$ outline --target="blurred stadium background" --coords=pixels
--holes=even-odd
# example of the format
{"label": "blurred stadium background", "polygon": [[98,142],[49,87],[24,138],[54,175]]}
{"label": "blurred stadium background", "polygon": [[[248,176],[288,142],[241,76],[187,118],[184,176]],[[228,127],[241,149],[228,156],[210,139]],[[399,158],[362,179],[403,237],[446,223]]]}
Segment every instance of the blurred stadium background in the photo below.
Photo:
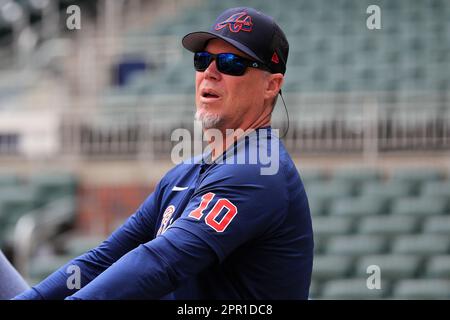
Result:
{"label": "blurred stadium background", "polygon": [[[284,93],[290,117],[290,129],[284,141],[294,158],[306,186],[312,211],[316,245],[311,299],[450,299],[450,2],[446,0],[285,0],[276,1],[154,0],[83,1],[53,0],[0,0],[0,247],[31,284],[38,282],[69,259],[95,246],[131,214],[152,190],[165,171],[170,168],[171,132],[176,128],[192,128],[194,104],[192,55],[180,46],[181,35],[208,26],[224,8],[249,4],[275,17],[287,34],[291,46]],[[381,30],[367,30],[367,7],[373,3],[381,8]],[[81,30],[69,30],[66,25],[68,5],[77,4],[81,10]],[[368,265],[378,265],[381,270],[381,289],[369,290],[366,285]],[[286,117],[280,99],[273,116],[274,128],[286,129]]]}

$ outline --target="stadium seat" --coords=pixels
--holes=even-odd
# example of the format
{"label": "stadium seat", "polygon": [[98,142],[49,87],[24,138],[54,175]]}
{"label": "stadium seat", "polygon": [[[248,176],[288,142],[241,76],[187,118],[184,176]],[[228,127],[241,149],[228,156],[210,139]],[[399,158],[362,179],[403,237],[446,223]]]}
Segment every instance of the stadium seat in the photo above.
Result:
{"label": "stadium seat", "polygon": [[433,181],[440,181],[443,177],[443,173],[441,170],[432,168],[406,168],[404,169],[397,169],[393,171],[391,175],[390,180],[395,181],[402,181],[411,184],[415,191],[419,190],[422,183]]}
{"label": "stadium seat", "polygon": [[103,108],[107,111],[125,110],[128,108],[132,108],[136,107],[139,98],[134,91],[131,90],[131,85],[120,89],[116,88],[112,90],[105,92],[101,98],[101,103]]}
{"label": "stadium seat", "polygon": [[450,280],[446,279],[413,279],[409,280],[403,280],[398,282],[393,289],[393,296],[400,299],[431,299],[435,300],[439,299],[443,299],[447,300],[450,299]]}
{"label": "stadium seat", "polygon": [[445,214],[447,207],[447,200],[439,197],[431,197],[403,197],[396,200],[394,202],[392,205],[392,209],[391,213],[394,215],[402,215],[425,216],[438,215]]}
{"label": "stadium seat", "polygon": [[438,255],[428,258],[425,269],[425,276],[429,278],[433,278],[450,279],[450,255]]}
{"label": "stadium seat", "polygon": [[64,256],[48,255],[43,255],[33,259],[30,263],[29,270],[29,276],[30,278],[42,281],[44,279],[49,275],[67,263],[75,257],[71,256],[62,255]]}
{"label": "stadium seat", "polygon": [[180,95],[160,94],[156,94],[151,97],[150,103],[155,107],[164,107],[167,113],[167,108],[173,108],[174,111],[184,110],[187,106],[191,110],[194,99],[193,95]]}
{"label": "stadium seat", "polygon": [[63,249],[66,255],[73,256],[75,257],[85,253],[91,249],[96,247],[106,239],[105,237],[99,236],[76,235],[72,235],[63,240],[65,244],[63,245]]}
{"label": "stadium seat", "polygon": [[393,243],[392,248],[392,253],[401,254],[414,254],[428,256],[436,254],[445,254],[449,253],[450,247],[450,235],[436,235],[420,234],[416,235],[398,236]]}
{"label": "stadium seat", "polygon": [[367,266],[375,265],[380,268],[381,278],[385,278],[395,280],[413,278],[420,272],[421,261],[420,257],[413,255],[396,255],[387,254],[383,255],[369,255],[360,258],[356,264],[356,276],[367,277]]}
{"label": "stadium seat", "polygon": [[330,201],[337,198],[348,197],[352,195],[352,187],[350,184],[337,182],[315,182],[304,186],[308,195],[309,196],[319,198],[323,201],[328,203]]}
{"label": "stadium seat", "polygon": [[312,170],[314,169],[299,169],[299,173],[302,180],[305,185],[312,183],[324,181],[325,179],[325,174],[323,170],[318,169]]}
{"label": "stadium seat", "polygon": [[377,197],[381,199],[385,199],[390,201],[395,198],[401,197],[405,197],[411,195],[412,189],[409,184],[399,181],[391,181],[387,182],[368,182],[362,185],[361,196],[370,195],[374,197]]}
{"label": "stadium seat", "polygon": [[428,217],[424,223],[423,230],[424,233],[446,234],[450,234],[450,215],[446,215],[444,216],[438,216]]}
{"label": "stadium seat", "polygon": [[428,182],[424,184],[421,191],[421,195],[424,196],[436,196],[445,197],[450,200],[450,180],[445,180],[447,181],[440,181]]}
{"label": "stadium seat", "polygon": [[0,247],[11,241],[13,233],[13,229],[16,223],[22,215],[32,211],[38,207],[37,196],[37,190],[29,186],[19,184],[19,185],[0,188]]}
{"label": "stadium seat", "polygon": [[338,168],[333,172],[332,180],[341,181],[352,183],[354,187],[359,187],[362,183],[378,181],[382,178],[381,174],[379,170],[375,168]]}
{"label": "stadium seat", "polygon": [[349,235],[345,236],[336,236],[329,239],[325,250],[327,254],[351,255],[355,256],[359,256],[367,254],[379,254],[383,253],[387,249],[387,245],[386,241],[383,237],[371,235]]}
{"label": "stadium seat", "polygon": [[364,217],[361,219],[357,229],[359,234],[370,234],[387,236],[391,236],[399,234],[404,234],[413,233],[418,230],[419,222],[416,217],[410,216],[379,216],[377,217]]}
{"label": "stadium seat", "polygon": [[52,200],[67,196],[74,196],[76,191],[77,183],[76,178],[72,174],[61,172],[45,172],[30,176],[29,180],[29,184],[34,187],[38,189],[38,195],[40,203],[44,204]]}
{"label": "stadium seat", "polygon": [[37,191],[35,188],[27,186],[19,186],[21,187],[3,188],[0,197],[0,216],[2,216],[4,220],[4,223],[11,225],[17,221],[19,217],[26,213],[31,211],[37,207],[37,200],[38,198]]}
{"label": "stadium seat", "polygon": [[317,216],[312,219],[313,230],[315,235],[321,236],[340,235],[345,235],[351,233],[353,224],[354,223],[353,219],[349,217],[345,217]]}
{"label": "stadium seat", "polygon": [[331,202],[329,214],[335,216],[369,216],[381,214],[387,207],[387,201],[383,201],[384,199],[377,198],[372,196],[366,196],[362,197],[349,197],[337,199]]}
{"label": "stadium seat", "polygon": [[313,269],[313,273],[312,277],[316,280],[328,280],[339,279],[347,277],[350,273],[353,260],[349,257],[344,256],[328,255],[316,255],[314,258]]}
{"label": "stadium seat", "polygon": [[315,300],[318,296],[319,298],[320,290],[320,285],[317,281],[313,280],[312,280],[310,285],[309,294],[309,299],[311,300]]}
{"label": "stadium seat", "polygon": [[0,188],[7,187],[11,187],[19,184],[19,177],[15,174],[8,173],[4,172],[1,172],[0,175]]}
{"label": "stadium seat", "polygon": [[311,215],[316,216],[324,215],[327,213],[328,207],[326,201],[322,201],[324,200],[319,197],[317,197],[310,195],[307,190],[308,197],[308,201],[310,209]]}
{"label": "stadium seat", "polygon": [[328,238],[327,236],[323,236],[314,234],[314,254],[321,254],[324,252],[324,248],[327,246]]}
{"label": "stadium seat", "polygon": [[334,280],[328,281],[323,284],[321,298],[328,299],[370,299],[368,300],[376,299],[380,299],[387,295],[389,291],[389,284],[382,282],[381,289],[369,289],[367,286],[367,277],[362,278],[354,278],[350,279]]}

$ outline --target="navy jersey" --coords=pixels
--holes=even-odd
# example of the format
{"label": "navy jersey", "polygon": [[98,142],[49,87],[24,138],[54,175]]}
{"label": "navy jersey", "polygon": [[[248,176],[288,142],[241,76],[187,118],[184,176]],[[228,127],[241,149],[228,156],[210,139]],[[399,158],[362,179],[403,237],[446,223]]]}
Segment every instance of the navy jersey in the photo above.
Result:
{"label": "navy jersey", "polygon": [[[155,190],[129,219],[98,247],[71,261],[39,284],[16,298],[71,299],[307,299],[311,277],[313,253],[313,238],[310,213],[306,194],[301,180],[293,162],[280,141],[270,133],[270,128],[264,128],[255,131],[231,147],[220,159],[213,162],[203,161],[202,157],[177,165],[162,178]],[[275,171],[265,175],[262,170],[267,164],[260,161],[251,162],[252,152],[259,155],[262,147],[277,162]],[[69,275],[66,268],[71,265],[79,265],[81,272],[81,289],[68,289],[66,283]],[[267,130],[269,134],[262,137],[261,130]],[[246,159],[246,164],[240,164],[239,159]]]}

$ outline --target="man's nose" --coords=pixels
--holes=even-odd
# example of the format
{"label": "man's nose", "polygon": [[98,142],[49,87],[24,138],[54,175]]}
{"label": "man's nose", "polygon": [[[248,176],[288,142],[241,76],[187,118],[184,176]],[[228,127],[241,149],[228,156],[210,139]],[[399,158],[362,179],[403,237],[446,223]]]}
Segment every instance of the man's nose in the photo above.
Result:
{"label": "man's nose", "polygon": [[204,72],[204,77],[208,79],[220,80],[221,76],[221,74],[218,70],[216,65],[216,61],[214,60],[213,59],[207,68]]}

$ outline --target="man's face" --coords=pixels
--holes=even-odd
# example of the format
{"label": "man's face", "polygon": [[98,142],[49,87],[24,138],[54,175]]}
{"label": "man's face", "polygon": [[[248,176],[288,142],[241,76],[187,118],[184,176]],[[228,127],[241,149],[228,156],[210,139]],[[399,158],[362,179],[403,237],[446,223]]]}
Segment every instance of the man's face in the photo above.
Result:
{"label": "man's face", "polygon": [[[213,60],[207,69],[203,72],[196,72],[196,119],[202,121],[203,129],[216,128],[220,130],[243,128],[246,129],[259,118],[264,109],[264,98],[263,93],[266,82],[267,73],[261,70],[253,68],[248,68],[243,76],[234,76],[221,73],[217,70],[215,59]],[[214,54],[223,53],[233,53],[246,58],[250,58],[229,44],[219,39],[212,39],[204,50]]]}

